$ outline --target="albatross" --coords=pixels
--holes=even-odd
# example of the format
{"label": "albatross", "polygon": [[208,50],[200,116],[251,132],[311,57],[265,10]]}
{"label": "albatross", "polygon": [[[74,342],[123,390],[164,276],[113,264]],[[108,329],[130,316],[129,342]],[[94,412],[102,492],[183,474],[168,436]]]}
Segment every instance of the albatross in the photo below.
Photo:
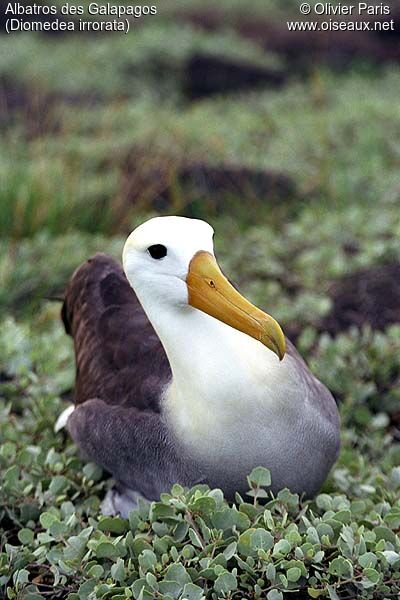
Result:
{"label": "albatross", "polygon": [[65,417],[67,429],[84,456],[100,465],[118,482],[103,503],[103,512],[126,516],[141,498],[152,502],[176,483],[189,487],[201,482],[222,489],[228,499],[247,491],[247,476],[255,466],[266,466],[271,472],[273,493],[287,487],[293,492],[313,496],[320,488],[337,457],[340,445],[338,409],[331,393],[311,372],[275,319],[246,300],[224,276],[214,256],[213,228],[204,221],[179,217],[156,217],[137,227],[128,237],[123,250],[123,266],[106,254],[98,254],[77,269],[67,287],[62,312],[66,332],[73,336],[76,360],[75,406]]}

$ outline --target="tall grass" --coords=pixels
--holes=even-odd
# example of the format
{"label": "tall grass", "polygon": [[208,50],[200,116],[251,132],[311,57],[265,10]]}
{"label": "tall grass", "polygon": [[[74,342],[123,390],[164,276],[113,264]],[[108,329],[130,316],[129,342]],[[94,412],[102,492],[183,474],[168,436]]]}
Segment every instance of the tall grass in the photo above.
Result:
{"label": "tall grass", "polygon": [[298,199],[329,205],[333,210],[351,202],[367,207],[378,203],[386,207],[400,202],[399,170],[400,158],[396,137],[400,130],[400,116],[397,100],[400,90],[400,78],[394,70],[370,79],[352,74],[341,76],[321,73],[319,79],[291,85],[281,92],[261,92],[229,98],[213,98],[186,108],[132,100],[122,100],[89,107],[80,104],[67,108],[59,103],[42,130],[31,137],[21,130],[21,125],[10,124],[0,142],[0,235],[17,238],[29,236],[44,228],[55,234],[75,229],[112,234],[129,230],[137,215],[157,210],[208,218],[218,209],[254,220],[263,212],[270,213],[270,223],[277,213],[290,216],[292,208],[287,197],[281,197],[279,208],[267,191],[262,198],[249,189],[206,190],[194,180],[181,182],[180,167],[200,163],[216,168],[227,165],[283,174],[295,183]]}
{"label": "tall grass", "polygon": [[101,179],[101,189],[93,189],[93,180],[87,179],[82,165],[77,161],[70,160],[67,156],[54,156],[43,141],[27,144],[20,139],[8,142],[8,155],[3,157],[0,164],[1,187],[0,192],[0,234],[4,236],[17,237],[30,236],[42,229],[55,233],[76,229],[90,231],[104,231],[114,228],[114,207],[106,198],[115,185],[111,173]]}

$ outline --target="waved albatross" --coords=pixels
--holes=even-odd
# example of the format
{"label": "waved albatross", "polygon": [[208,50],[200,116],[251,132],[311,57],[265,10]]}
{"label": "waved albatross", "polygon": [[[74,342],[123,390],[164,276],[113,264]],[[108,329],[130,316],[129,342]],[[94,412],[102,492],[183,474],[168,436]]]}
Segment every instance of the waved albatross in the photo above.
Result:
{"label": "waved albatross", "polygon": [[75,408],[68,413],[67,429],[84,455],[110,472],[118,483],[103,505],[104,512],[126,515],[140,497],[152,501],[177,482],[188,487],[200,482],[223,489],[228,499],[247,490],[246,477],[254,466],[263,465],[271,470],[273,492],[285,487],[311,497],[317,492],[337,457],[339,448],[339,417],[335,401],[324,385],[314,377],[292,344],[286,340],[278,323],[241,296],[222,274],[214,257],[212,227],[204,221],[179,217],[157,217],[136,228],[126,241],[123,253],[124,273],[117,261],[101,253],[82,265],[74,274],[67,288],[62,314],[67,333],[73,336],[76,358]]}

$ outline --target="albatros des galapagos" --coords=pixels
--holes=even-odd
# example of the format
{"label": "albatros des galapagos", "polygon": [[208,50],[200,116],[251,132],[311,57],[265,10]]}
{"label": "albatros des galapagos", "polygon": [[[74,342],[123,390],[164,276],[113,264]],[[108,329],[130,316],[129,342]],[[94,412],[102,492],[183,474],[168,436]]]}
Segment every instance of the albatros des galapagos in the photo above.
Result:
{"label": "albatros des galapagos", "polygon": [[228,499],[247,490],[247,476],[255,466],[266,466],[271,472],[273,493],[287,486],[293,492],[312,496],[318,491],[337,457],[340,444],[340,426],[336,403],[327,388],[314,376],[274,319],[242,297],[223,275],[214,256],[212,227],[204,221],[179,217],[156,217],[137,227],[127,239],[123,252],[123,270],[115,259],[100,253],[79,267],[69,282],[62,311],[66,332],[73,336],[76,359],[75,407],[63,416],[70,434],[84,455],[111,473],[117,484],[103,503],[104,513],[127,515],[140,498],[155,500],[175,483],[191,486],[201,482],[222,489]]}

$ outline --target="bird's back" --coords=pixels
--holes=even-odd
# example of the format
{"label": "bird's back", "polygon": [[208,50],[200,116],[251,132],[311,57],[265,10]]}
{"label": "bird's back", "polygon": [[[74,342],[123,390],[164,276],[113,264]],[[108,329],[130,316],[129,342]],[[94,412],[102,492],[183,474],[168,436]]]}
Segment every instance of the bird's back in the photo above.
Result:
{"label": "bird's back", "polygon": [[62,318],[67,333],[73,337],[76,359],[76,375],[75,398],[76,404],[80,404],[91,398],[97,397],[110,404],[160,412],[160,397],[165,386],[171,378],[171,372],[168,360],[159,339],[129,284],[119,263],[106,254],[97,254],[79,267],[72,276],[67,288],[62,309]]}

